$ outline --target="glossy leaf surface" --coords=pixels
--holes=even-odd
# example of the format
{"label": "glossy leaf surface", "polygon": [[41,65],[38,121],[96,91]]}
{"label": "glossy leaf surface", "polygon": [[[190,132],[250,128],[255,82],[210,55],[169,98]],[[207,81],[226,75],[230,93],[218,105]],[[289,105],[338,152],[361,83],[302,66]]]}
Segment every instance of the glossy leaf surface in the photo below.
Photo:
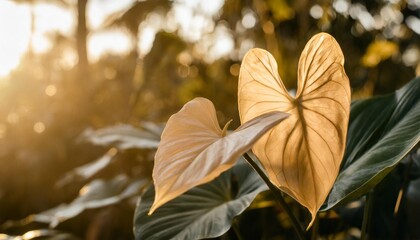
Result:
{"label": "glossy leaf surface", "polygon": [[233,166],[241,155],[250,149],[257,139],[270,129],[288,116],[286,113],[274,112],[265,114],[254,119],[243,125],[228,136],[224,136],[224,131],[221,130],[216,116],[216,111],[211,101],[204,98],[196,98],[189,102],[177,113],[170,117],[162,135],[162,139],[155,157],[155,165],[153,171],[153,177],[156,190],[156,196],[155,201],[150,211],[150,214],[162,205],[194,187],[212,180]]}
{"label": "glossy leaf surface", "polygon": [[359,100],[352,104],[349,131],[349,135],[344,164],[323,209],[327,210],[342,202],[347,202],[361,196],[367,192],[384,178],[409,152],[413,148],[420,142],[420,78],[416,78],[399,90],[392,94],[373,98],[365,100]]}
{"label": "glossy leaf surface", "polygon": [[280,111],[290,113],[290,117],[273,128],[258,141],[253,148],[254,154],[259,158],[273,183],[308,209],[312,215],[312,220],[327,196],[337,176],[340,164],[344,153],[350,105],[350,92],[349,81],[344,71],[344,57],[338,44],[333,37],[322,32],[313,37],[307,44],[299,60],[298,73],[298,88],[295,98],[289,95],[278,74],[277,63],[270,53],[261,49],[253,49],[248,52],[243,61],[239,77],[238,98],[239,111],[242,123],[246,122],[255,117],[270,111]]}
{"label": "glossy leaf surface", "polygon": [[[214,238],[220,236],[230,228],[233,218],[241,213],[247,208],[258,193],[267,190],[267,186],[250,166],[245,163],[242,158],[231,170],[225,172],[211,182],[194,188],[190,190],[159,208],[153,215],[146,215],[152,204],[154,196],[154,187],[148,189],[139,201],[134,218],[134,233],[136,239],[195,239]],[[235,184],[231,181],[235,178]]]}

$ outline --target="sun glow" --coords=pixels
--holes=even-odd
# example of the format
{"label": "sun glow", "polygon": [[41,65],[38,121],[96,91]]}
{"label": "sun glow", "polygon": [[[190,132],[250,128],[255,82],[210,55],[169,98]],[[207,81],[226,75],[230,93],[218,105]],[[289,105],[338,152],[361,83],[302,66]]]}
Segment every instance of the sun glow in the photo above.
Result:
{"label": "sun glow", "polygon": [[[64,36],[70,37],[74,34],[76,22],[76,16],[75,12],[60,5],[47,2],[42,2],[31,5],[31,4],[18,3],[8,0],[0,0],[0,78],[4,78],[14,69],[18,66],[23,55],[30,49],[36,54],[42,54],[50,51],[54,43],[50,40],[51,33],[57,32]],[[89,35],[88,46],[89,58],[95,63],[104,53],[112,53],[116,54],[127,53],[133,46],[132,40],[125,31],[111,30],[102,30],[97,32],[93,31]],[[125,0],[117,3],[109,1],[105,4],[99,0],[92,0],[87,11],[89,26],[95,30],[104,20],[106,16],[129,5],[134,0]],[[34,18],[33,29],[31,34],[31,13]]]}
{"label": "sun glow", "polygon": [[0,4],[0,77],[4,77],[12,70],[18,66],[21,56],[28,49],[30,30],[30,12],[28,7],[23,5],[20,6],[10,1],[1,1]]}

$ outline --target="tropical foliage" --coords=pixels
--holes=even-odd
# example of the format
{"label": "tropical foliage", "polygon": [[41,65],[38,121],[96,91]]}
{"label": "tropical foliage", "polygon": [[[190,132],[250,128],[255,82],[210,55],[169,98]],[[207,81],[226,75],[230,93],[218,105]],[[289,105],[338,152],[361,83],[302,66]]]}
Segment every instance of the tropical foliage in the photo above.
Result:
{"label": "tropical foliage", "polygon": [[[55,1],[7,0],[1,2],[29,9],[31,40],[17,68],[0,80],[0,239],[32,239],[43,238],[76,239],[124,239],[161,237],[238,239],[307,238],[311,235],[339,239],[370,236],[375,239],[397,238],[419,238],[420,160],[418,149],[419,131],[419,40],[418,17],[420,7],[417,1],[314,1],[299,0],[139,1],[59,0]],[[171,165],[164,165],[169,156],[180,144],[180,152],[189,148],[187,172],[181,171],[179,165],[173,177],[178,183],[192,182],[147,216],[159,187],[154,188],[152,176],[167,177],[153,172],[170,171]],[[89,42],[95,35],[115,30],[123,32],[133,43],[128,52],[119,54],[109,52],[94,61],[89,54]],[[55,23],[49,12],[44,16],[38,10],[51,4],[71,13],[73,30],[65,33],[59,29],[44,35],[50,46],[47,52],[37,53],[33,43],[39,39],[39,27],[45,22]],[[333,97],[347,106],[342,112],[334,108],[326,113],[322,107],[304,99],[308,96],[330,97],[305,85],[305,81],[318,79],[322,72],[340,81],[348,81],[340,92],[335,84],[321,84],[322,88],[338,90]],[[315,163],[313,154],[304,156],[308,149],[330,156],[327,166],[332,171],[309,185],[306,179],[316,179],[305,165],[291,169],[286,163],[277,165],[278,148],[288,148],[287,156]],[[204,121],[203,129],[190,136],[185,125],[180,134],[187,145],[171,129],[183,119],[169,118],[186,112],[184,106],[191,106],[198,101],[205,104],[191,115]],[[129,3],[110,14],[95,28],[89,20],[91,12],[99,11],[98,3],[105,5],[114,2]],[[322,66],[322,58],[310,63],[304,60],[326,55],[318,37],[329,36],[327,51],[335,54],[332,67],[317,71],[313,66]],[[319,141],[316,132],[303,133],[303,121],[326,139],[326,144],[307,145],[298,150],[299,142]],[[218,157],[211,168],[201,171],[201,161],[214,152]],[[154,36],[149,50],[137,45],[149,36]],[[266,101],[267,109],[251,107],[252,101]],[[21,29],[12,21],[2,21],[0,25],[11,26],[12,31]],[[274,150],[264,157],[263,140]],[[317,119],[313,111],[320,112],[333,122]],[[289,135],[290,140],[277,145],[271,142]],[[269,109],[271,101],[284,101],[284,105]],[[8,52],[10,46],[0,46],[2,57]],[[317,126],[321,125],[339,128],[330,132]],[[315,196],[307,193],[321,188],[323,193]],[[260,115],[271,110],[290,113],[288,117],[279,112]],[[6,39],[14,34],[1,32],[1,38]],[[274,96],[252,95],[267,91]],[[310,231],[304,231],[314,218]],[[266,131],[277,137],[266,138]],[[315,46],[304,48],[308,41]],[[255,90],[246,87],[248,80]],[[190,117],[188,123],[199,123]],[[312,54],[317,47],[321,54]],[[298,126],[294,132],[289,124]],[[326,31],[329,35],[316,35]],[[348,110],[350,93],[352,102]],[[203,114],[198,111],[212,109]],[[177,146],[169,144],[175,139]],[[252,70],[249,76],[244,69]],[[160,160],[154,161],[157,152]],[[323,169],[315,164],[313,169]]]}

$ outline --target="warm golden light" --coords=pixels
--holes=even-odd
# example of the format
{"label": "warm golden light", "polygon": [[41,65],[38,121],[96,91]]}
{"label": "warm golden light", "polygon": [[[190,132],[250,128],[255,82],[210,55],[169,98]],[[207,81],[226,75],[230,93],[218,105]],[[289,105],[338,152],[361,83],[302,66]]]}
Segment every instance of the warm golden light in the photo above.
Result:
{"label": "warm golden light", "polygon": [[0,124],[0,139],[4,137],[7,130],[6,126],[4,124]]}
{"label": "warm golden light", "polygon": [[29,8],[24,6],[19,6],[11,1],[0,1],[0,35],[1,33],[0,42],[0,77],[6,76],[9,72],[18,66],[21,56],[26,50],[28,46],[30,31],[30,15]]}
{"label": "warm golden light", "polygon": [[[50,37],[51,33],[58,32],[63,35],[71,35],[74,30],[74,25],[76,21],[76,17],[73,12],[58,5],[50,3],[38,3],[33,5],[13,2],[9,0],[1,0],[0,6],[0,77],[5,77],[14,69],[18,66],[22,57],[29,49],[36,54],[44,53],[51,50],[52,44]],[[108,31],[101,31],[97,33],[92,33],[88,41],[88,48],[89,56],[93,61],[97,61],[104,53],[108,52],[116,54],[127,53],[134,45],[126,32],[114,30]],[[90,24],[95,26],[99,24],[98,22],[92,23],[92,19],[101,19],[102,22],[105,17],[98,11],[88,11],[88,16]],[[67,54],[65,61],[70,63],[72,67],[74,61],[72,56]],[[115,4],[120,8],[127,5],[129,1],[123,3]],[[33,14],[34,23],[31,22],[31,14]]]}
{"label": "warm golden light", "polygon": [[7,122],[11,124],[16,124],[19,120],[19,115],[16,113],[12,112],[8,114],[7,118]]}
{"label": "warm golden light", "polygon": [[128,53],[134,45],[129,37],[126,32],[119,30],[111,30],[97,33],[89,38],[88,45],[88,52],[91,60],[94,62],[98,61],[105,53],[119,54],[123,53]]}
{"label": "warm golden light", "polygon": [[255,117],[274,110],[290,113],[290,117],[270,130],[267,134],[260,138],[253,147],[253,153],[257,156],[264,167],[272,183],[308,209],[312,216],[309,228],[316,218],[316,214],[326,199],[336,179],[344,152],[350,108],[350,87],[349,80],[344,71],[344,56],[339,45],[331,35],[324,33],[318,33],[306,45],[299,59],[298,72],[298,84],[296,96],[290,96],[279,75],[276,60],[271,54],[262,49],[253,49],[249,51],[242,61],[239,78],[238,89],[238,105],[241,124],[246,123]]}

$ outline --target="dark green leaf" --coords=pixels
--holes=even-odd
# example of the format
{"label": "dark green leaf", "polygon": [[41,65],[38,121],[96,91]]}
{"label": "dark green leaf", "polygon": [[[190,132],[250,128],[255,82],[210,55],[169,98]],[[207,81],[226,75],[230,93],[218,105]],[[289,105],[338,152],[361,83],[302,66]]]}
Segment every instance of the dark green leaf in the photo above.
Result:
{"label": "dark green leaf", "polygon": [[352,106],[346,153],[346,158],[339,175],[322,210],[326,210],[331,208],[340,203],[346,202],[358,197],[367,192],[383,179],[409,152],[420,140],[420,78],[416,78],[399,90],[392,94],[385,96],[355,102]]}
{"label": "dark green leaf", "polygon": [[229,230],[233,218],[241,213],[247,208],[258,193],[267,189],[264,183],[251,167],[244,163],[242,159],[237,165],[211,182],[194,188],[175,199],[167,203],[158,209],[149,217],[147,214],[154,200],[155,193],[153,187],[146,191],[140,201],[137,207],[134,219],[134,231],[136,239],[194,239],[211,238],[219,236]]}

